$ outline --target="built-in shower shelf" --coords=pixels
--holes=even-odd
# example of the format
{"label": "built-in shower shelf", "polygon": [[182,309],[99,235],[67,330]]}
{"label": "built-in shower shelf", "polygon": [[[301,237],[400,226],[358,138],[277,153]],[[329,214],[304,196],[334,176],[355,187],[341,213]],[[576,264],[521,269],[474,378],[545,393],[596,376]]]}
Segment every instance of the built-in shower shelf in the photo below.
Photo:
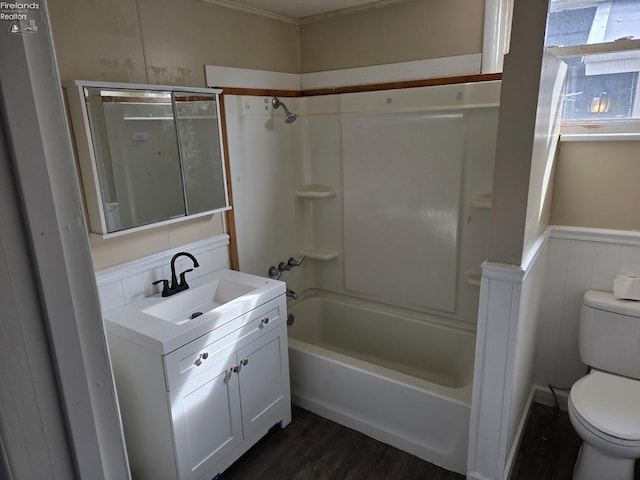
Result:
{"label": "built-in shower shelf", "polygon": [[466,274],[466,279],[468,284],[474,286],[478,286],[478,288],[481,284],[481,273],[479,273],[467,271]]}
{"label": "built-in shower shelf", "polygon": [[330,186],[313,184],[305,185],[299,187],[296,191],[296,196],[300,198],[314,199],[327,198],[335,196],[336,192],[334,188]]}
{"label": "built-in shower shelf", "polygon": [[304,257],[312,260],[327,261],[335,259],[339,256],[339,252],[335,250],[313,247],[308,247],[310,248],[305,248],[300,251],[300,254],[306,256]]}
{"label": "built-in shower shelf", "polygon": [[487,194],[478,195],[473,198],[471,202],[472,206],[476,208],[485,209],[492,209],[492,193],[485,193]]}

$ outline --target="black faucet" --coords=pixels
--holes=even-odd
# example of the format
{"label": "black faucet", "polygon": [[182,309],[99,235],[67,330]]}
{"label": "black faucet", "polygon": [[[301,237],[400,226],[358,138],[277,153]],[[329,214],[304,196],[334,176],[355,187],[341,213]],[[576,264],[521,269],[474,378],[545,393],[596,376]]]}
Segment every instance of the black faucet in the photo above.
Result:
{"label": "black faucet", "polygon": [[171,283],[165,279],[154,281],[153,285],[163,283],[163,289],[161,295],[163,297],[167,297],[190,288],[185,277],[186,273],[193,271],[193,269],[187,269],[179,274],[179,280],[176,274],[175,265],[176,259],[181,256],[188,256],[193,262],[194,269],[200,266],[196,258],[191,254],[187,252],[179,252],[174,255],[171,261]]}

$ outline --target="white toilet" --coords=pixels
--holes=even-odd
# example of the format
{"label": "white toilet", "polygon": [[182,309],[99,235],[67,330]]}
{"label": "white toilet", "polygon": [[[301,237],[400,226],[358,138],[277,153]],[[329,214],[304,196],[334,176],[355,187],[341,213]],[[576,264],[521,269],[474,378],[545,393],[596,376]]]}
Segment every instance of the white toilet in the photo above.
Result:
{"label": "white toilet", "polygon": [[592,368],[590,373],[576,382],[572,387],[568,403],[568,411],[572,425],[583,441],[573,476],[573,480],[633,480],[635,459],[640,458],[640,302],[614,299],[612,292],[588,291],[584,294],[579,327],[579,351],[581,360]]}

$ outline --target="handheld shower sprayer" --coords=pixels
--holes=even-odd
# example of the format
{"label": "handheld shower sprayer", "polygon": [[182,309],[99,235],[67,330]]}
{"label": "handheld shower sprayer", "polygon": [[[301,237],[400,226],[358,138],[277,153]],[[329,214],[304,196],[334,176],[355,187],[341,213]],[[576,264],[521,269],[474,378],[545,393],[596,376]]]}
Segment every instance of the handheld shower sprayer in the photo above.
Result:
{"label": "handheld shower sprayer", "polygon": [[294,122],[297,118],[297,114],[290,111],[289,110],[285,104],[278,99],[278,97],[273,97],[271,102],[274,109],[276,109],[280,107],[282,107],[285,113],[285,123],[290,124]]}

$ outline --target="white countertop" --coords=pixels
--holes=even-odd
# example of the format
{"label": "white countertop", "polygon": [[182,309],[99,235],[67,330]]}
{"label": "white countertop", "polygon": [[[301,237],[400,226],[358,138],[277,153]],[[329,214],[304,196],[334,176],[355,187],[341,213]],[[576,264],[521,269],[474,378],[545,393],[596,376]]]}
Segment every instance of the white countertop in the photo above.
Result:
{"label": "white countertop", "polygon": [[231,270],[223,269],[189,281],[190,288],[196,288],[220,279],[245,285],[254,288],[250,292],[219,306],[212,310],[182,324],[173,323],[148,314],[143,311],[161,302],[175,298],[189,291],[189,289],[169,297],[162,297],[158,294],[127,305],[103,312],[103,318],[106,330],[115,335],[122,337],[139,345],[165,355],[201,336],[209,333],[276,297],[285,293],[286,287],[284,282]]}

